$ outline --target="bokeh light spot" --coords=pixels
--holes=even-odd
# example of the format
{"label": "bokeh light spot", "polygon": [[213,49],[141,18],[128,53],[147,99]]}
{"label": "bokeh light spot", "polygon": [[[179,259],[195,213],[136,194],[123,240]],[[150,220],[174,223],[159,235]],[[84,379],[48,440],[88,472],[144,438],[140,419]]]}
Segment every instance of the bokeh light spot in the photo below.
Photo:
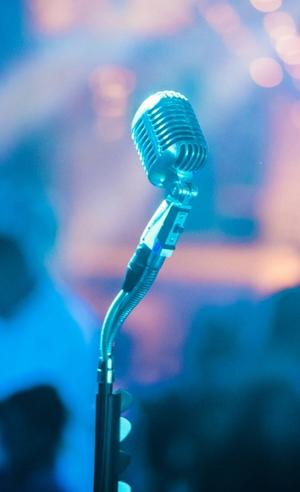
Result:
{"label": "bokeh light spot", "polygon": [[221,2],[217,4],[204,9],[204,16],[206,20],[215,30],[221,34],[225,35],[234,32],[240,28],[240,20],[239,16],[232,6],[226,2]]}
{"label": "bokeh light spot", "polygon": [[264,26],[265,30],[273,40],[278,40],[283,37],[295,34],[296,32],[296,25],[294,19],[286,12],[281,11],[277,12],[266,14],[264,18]]}
{"label": "bokeh light spot", "polygon": [[250,0],[250,3],[258,10],[262,12],[272,12],[280,8],[282,4],[282,0]]}
{"label": "bokeh light spot", "polygon": [[106,141],[112,142],[121,138],[125,131],[125,123],[124,119],[127,115],[128,103],[128,98],[134,89],[136,84],[136,80],[134,72],[127,68],[120,66],[104,66],[96,69],[92,72],[89,81],[92,95],[93,105],[96,116],[96,125],[97,133]]}
{"label": "bokeh light spot", "polygon": [[283,76],[283,72],[281,67],[279,63],[271,57],[261,57],[263,58],[258,58],[252,61],[249,68],[250,74],[254,82],[261,87],[270,88],[274,87],[280,84],[282,80]]}
{"label": "bokeh light spot", "polygon": [[65,30],[71,27],[76,23],[78,11],[77,10],[78,4],[73,0],[29,0],[29,9],[33,18],[33,22],[38,30],[47,34],[56,34]]}
{"label": "bokeh light spot", "polygon": [[102,95],[100,96],[114,99],[122,99],[127,97],[135,88],[135,73],[126,68],[117,66],[104,66],[93,71],[90,78],[90,84],[93,91],[94,92]]}
{"label": "bokeh light spot", "polygon": [[281,38],[277,41],[276,46],[276,50],[281,59],[288,65],[296,65],[300,64],[300,36],[296,35],[289,35]]}

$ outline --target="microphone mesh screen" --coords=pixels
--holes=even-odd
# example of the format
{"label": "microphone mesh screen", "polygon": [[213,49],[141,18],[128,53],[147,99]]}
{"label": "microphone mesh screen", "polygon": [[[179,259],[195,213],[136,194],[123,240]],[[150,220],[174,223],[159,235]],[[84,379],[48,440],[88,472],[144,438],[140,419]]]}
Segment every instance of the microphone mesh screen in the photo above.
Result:
{"label": "microphone mesh screen", "polygon": [[142,105],[138,111],[133,121],[132,130],[132,135],[143,165],[150,179],[153,171],[161,165],[161,161],[165,156],[168,151],[172,151],[172,158],[168,165],[176,172],[183,174],[198,171],[205,161],[207,157],[207,145],[204,137],[192,107],[188,100],[182,95],[176,92],[170,91],[164,91],[156,94],[147,99]]}

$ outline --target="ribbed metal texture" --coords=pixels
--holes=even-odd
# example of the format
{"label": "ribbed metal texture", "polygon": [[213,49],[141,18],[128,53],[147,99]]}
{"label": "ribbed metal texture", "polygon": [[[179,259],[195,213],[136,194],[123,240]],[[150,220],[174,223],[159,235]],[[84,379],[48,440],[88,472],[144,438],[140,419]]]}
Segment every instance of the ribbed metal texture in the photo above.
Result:
{"label": "ribbed metal texture", "polygon": [[146,172],[152,183],[162,187],[170,171],[182,178],[188,177],[203,165],[207,157],[207,144],[191,105],[185,96],[172,91],[163,91],[150,96],[141,106],[135,115],[132,126],[132,136]]}

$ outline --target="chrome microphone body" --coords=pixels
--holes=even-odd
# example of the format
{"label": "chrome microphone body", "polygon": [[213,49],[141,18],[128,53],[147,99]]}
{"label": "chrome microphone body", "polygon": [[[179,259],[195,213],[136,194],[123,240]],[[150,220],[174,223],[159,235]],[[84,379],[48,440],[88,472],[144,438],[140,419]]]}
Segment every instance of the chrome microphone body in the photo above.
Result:
{"label": "chrome microphone body", "polygon": [[150,181],[153,185],[169,189],[176,183],[192,182],[195,173],[202,167],[206,160],[208,151],[207,144],[192,107],[187,98],[178,92],[170,91],[160,91],[146,99],[138,109],[132,121],[132,137],[135,144],[143,166]]}

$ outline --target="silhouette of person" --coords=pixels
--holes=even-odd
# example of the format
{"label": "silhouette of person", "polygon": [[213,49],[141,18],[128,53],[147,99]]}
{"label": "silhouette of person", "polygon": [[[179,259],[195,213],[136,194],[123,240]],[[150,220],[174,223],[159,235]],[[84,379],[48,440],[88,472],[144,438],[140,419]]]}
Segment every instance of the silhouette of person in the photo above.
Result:
{"label": "silhouette of person", "polygon": [[198,489],[204,492],[219,492],[227,490],[231,492],[282,492],[298,492],[300,485],[300,470],[299,466],[300,444],[300,403],[298,394],[288,382],[280,378],[267,381],[258,381],[247,389],[244,394],[236,398],[236,404],[239,408],[239,414],[236,419],[235,426],[222,446],[206,456],[206,460],[199,466]]}
{"label": "silhouette of person", "polygon": [[0,398],[3,399],[24,388],[39,384],[50,384],[57,390],[69,414],[69,418],[55,466],[58,480],[69,492],[88,492],[92,490],[93,473],[94,423],[94,399],[96,379],[97,352],[95,331],[96,323],[95,318],[83,303],[66,286],[53,280],[46,267],[47,260],[54,245],[56,233],[56,221],[53,211],[41,190],[21,186],[12,181],[5,180],[0,178],[0,201],[3,205],[0,217]]}
{"label": "silhouette of person", "polygon": [[55,459],[60,443],[67,416],[66,411],[55,389],[47,385],[40,385],[16,393],[0,403],[0,430],[5,459],[0,471],[0,488],[2,492],[64,492],[58,484],[55,477],[54,468]]}

